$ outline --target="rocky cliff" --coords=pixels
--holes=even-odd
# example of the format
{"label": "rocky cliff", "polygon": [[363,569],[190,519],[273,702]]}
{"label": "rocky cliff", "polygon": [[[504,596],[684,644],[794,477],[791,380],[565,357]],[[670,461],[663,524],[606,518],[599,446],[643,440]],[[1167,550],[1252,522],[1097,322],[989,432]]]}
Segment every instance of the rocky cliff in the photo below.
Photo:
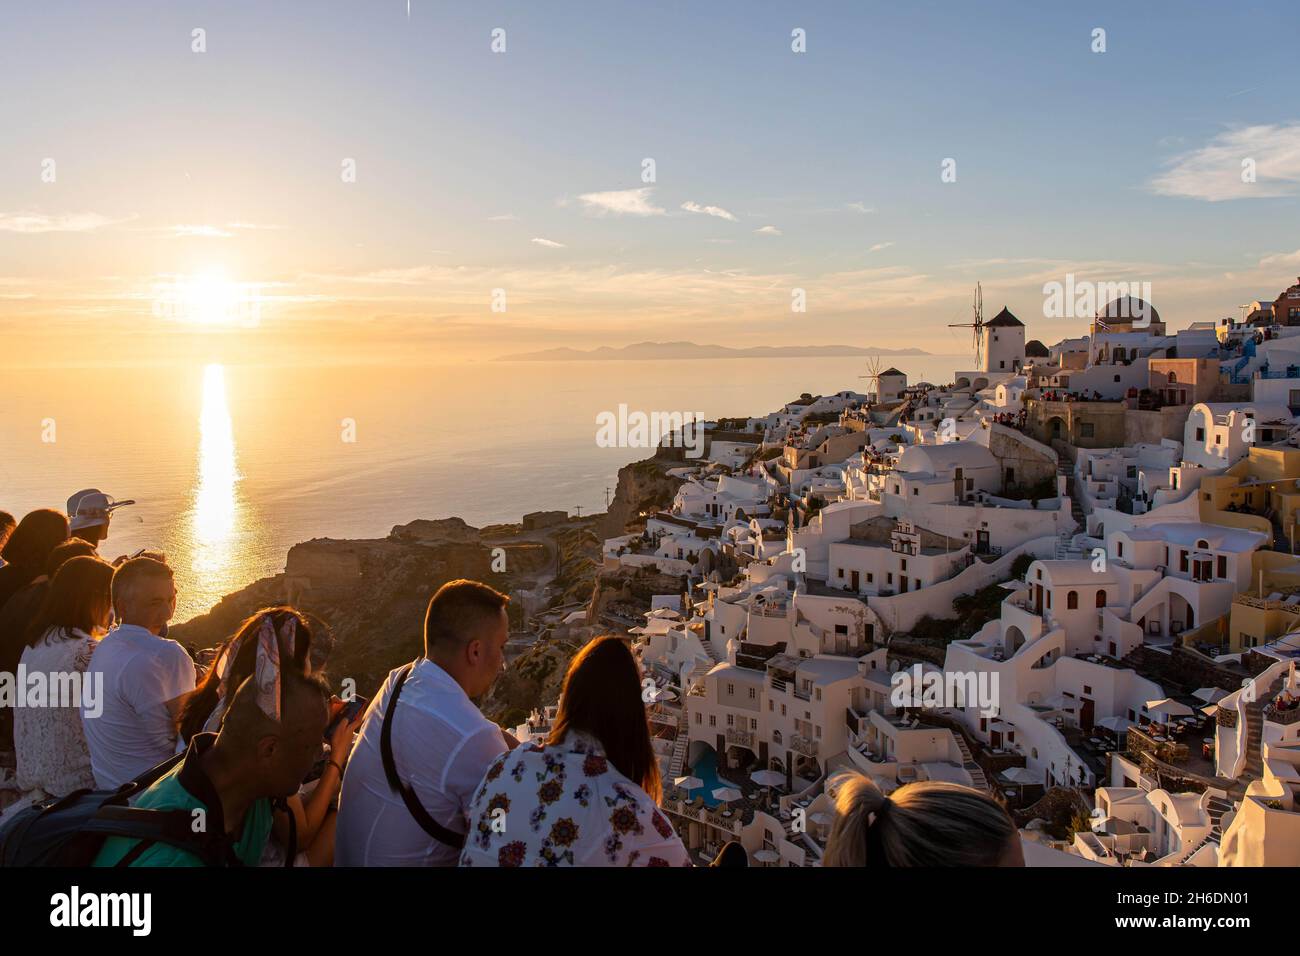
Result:
{"label": "rocky cliff", "polygon": [[[570,625],[558,624],[567,607],[594,606],[602,537],[620,533],[640,512],[669,506],[680,481],[662,474],[671,463],[650,459],[620,469],[617,492],[608,513],[573,520],[558,513],[535,513],[525,522],[474,528],[459,518],[419,520],[394,528],[387,538],[363,540],[314,539],[291,548],[284,573],[262,579],[223,599],[210,612],[172,628],[170,636],[195,649],[213,647],[229,638],[243,619],[266,605],[290,602],[319,623],[321,651],[334,686],[351,677],[359,694],[371,696],[391,669],[421,654],[423,618],[429,597],[444,583],[462,577],[477,579],[512,595],[512,640],[525,640],[538,633],[536,641],[516,657],[483,705],[485,713],[509,727],[521,721],[532,708],[555,702],[570,659],[584,643],[603,631],[596,618]],[[649,600],[643,588],[637,596]]]}

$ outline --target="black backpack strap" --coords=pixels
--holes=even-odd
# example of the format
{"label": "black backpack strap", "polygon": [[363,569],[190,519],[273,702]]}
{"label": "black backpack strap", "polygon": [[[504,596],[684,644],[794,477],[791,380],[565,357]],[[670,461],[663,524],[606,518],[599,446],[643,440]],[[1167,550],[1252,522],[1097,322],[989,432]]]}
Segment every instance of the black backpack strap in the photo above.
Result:
{"label": "black backpack strap", "polygon": [[295,867],[295,859],[297,852],[297,829],[296,816],[292,808],[288,803],[287,798],[278,798],[271,803],[275,810],[286,814],[289,832],[286,858],[283,867]]}
{"label": "black backpack strap", "polygon": [[147,789],[182,762],[187,754],[187,750],[183,750],[141,774],[132,780],[121,785],[113,794],[114,802],[130,798]]}
{"label": "black backpack strap", "polygon": [[164,843],[199,857],[205,866],[214,867],[243,865],[235,854],[228,837],[224,834],[197,833],[193,829],[193,813],[186,809],[158,810],[125,806],[107,805],[100,808],[95,815],[80,828],[81,832],[135,839],[139,841],[117,865],[129,865],[154,843]]}
{"label": "black backpack strap", "polygon": [[436,822],[422,805],[411,787],[399,778],[395,765],[391,740],[393,718],[403,685],[415,666],[415,661],[406,665],[399,671],[384,712],[380,742],[381,756],[386,778],[391,788],[401,796],[408,810],[419,826],[432,838],[456,850],[463,849],[466,839],[465,835],[456,833]]}

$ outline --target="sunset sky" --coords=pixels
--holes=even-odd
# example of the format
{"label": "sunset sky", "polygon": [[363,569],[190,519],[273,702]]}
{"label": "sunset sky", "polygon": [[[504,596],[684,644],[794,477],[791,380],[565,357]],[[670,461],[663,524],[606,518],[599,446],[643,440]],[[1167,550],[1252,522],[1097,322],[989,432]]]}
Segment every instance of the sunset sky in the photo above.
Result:
{"label": "sunset sky", "polygon": [[[1275,295],[1300,274],[1296,195],[1300,185],[1300,60],[1273,49],[1276,38],[1295,35],[1293,4],[1097,4],[1047,11],[1034,4],[818,4],[813,12],[782,3],[436,3],[398,0],[295,3],[211,2],[113,4],[46,0],[8,8],[0,41],[0,338],[0,365],[133,365],[189,357],[310,363],[444,361],[558,346],[590,347],[664,338],[737,345],[831,343],[960,352],[970,339],[946,323],[965,320],[977,279],[994,311],[1007,303],[1045,342],[1082,331],[1083,321],[1042,318],[1043,282],[1078,278],[1151,281],[1154,302],[1172,327],[1238,313],[1238,303]],[[790,314],[792,288],[807,289],[808,313]],[[1257,160],[1258,182],[1240,182],[1243,157]],[[957,182],[940,182],[940,162],[956,158]],[[791,52],[791,29],[807,31],[807,53]],[[491,30],[506,30],[506,53],[491,52]],[[1106,29],[1106,53],[1091,52],[1093,28]],[[206,53],[191,52],[193,29],[206,30]],[[506,312],[490,311],[495,288],[506,290]],[[655,183],[640,178],[645,157],[656,161]],[[344,160],[356,160],[356,182],[342,181]],[[255,299],[258,328],[240,327]]]}

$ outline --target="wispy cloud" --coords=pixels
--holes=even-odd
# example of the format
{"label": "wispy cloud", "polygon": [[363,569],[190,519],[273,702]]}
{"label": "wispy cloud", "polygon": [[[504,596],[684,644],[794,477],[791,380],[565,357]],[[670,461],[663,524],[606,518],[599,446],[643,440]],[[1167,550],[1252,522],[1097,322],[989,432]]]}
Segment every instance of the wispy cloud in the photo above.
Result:
{"label": "wispy cloud", "polygon": [[[1199,199],[1212,202],[1249,198],[1270,198],[1294,195],[1300,182],[1300,122],[1294,123],[1250,126],[1223,132],[1202,147],[1183,154],[1172,160],[1165,171],[1151,180],[1148,186],[1155,194]],[[1243,162],[1253,160],[1256,182],[1243,182]]]}
{"label": "wispy cloud", "polygon": [[518,221],[518,216],[511,214],[503,214],[492,216],[487,218],[487,221],[492,222],[497,222]]}
{"label": "wispy cloud", "polygon": [[682,203],[680,208],[685,211],[697,214],[702,214],[724,219],[730,221],[737,221],[737,217],[726,209],[718,206],[710,205],[704,205],[691,201],[687,201]]}
{"label": "wispy cloud", "polygon": [[782,231],[773,225],[765,225],[754,231],[757,235],[768,236],[779,236],[783,235]]}
{"label": "wispy cloud", "polygon": [[172,226],[168,231],[176,237],[181,238],[197,237],[206,238],[233,238],[237,233],[214,225],[186,224]]}
{"label": "wispy cloud", "polygon": [[870,214],[875,212],[874,207],[868,207],[863,201],[847,203],[845,209],[862,214]]}
{"label": "wispy cloud", "polygon": [[70,213],[50,215],[40,213],[31,212],[27,213],[0,213],[0,232],[8,232],[26,234],[84,232],[96,230],[129,220],[127,219],[115,219],[95,213]]}
{"label": "wispy cloud", "polygon": [[868,252],[875,252],[884,250],[895,245],[894,241],[886,241],[884,242],[876,243],[869,248]]}
{"label": "wispy cloud", "polygon": [[579,199],[590,210],[602,215],[608,214],[646,216],[665,215],[665,210],[654,205],[651,200],[653,186],[626,190],[596,192],[579,195]]}
{"label": "wispy cloud", "polygon": [[535,237],[529,240],[534,244],[549,248],[566,248],[565,244],[545,238]]}

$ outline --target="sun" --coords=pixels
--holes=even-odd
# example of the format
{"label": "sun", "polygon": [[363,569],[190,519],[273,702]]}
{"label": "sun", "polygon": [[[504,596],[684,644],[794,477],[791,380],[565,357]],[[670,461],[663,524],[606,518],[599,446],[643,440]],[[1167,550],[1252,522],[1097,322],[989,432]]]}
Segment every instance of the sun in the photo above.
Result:
{"label": "sun", "polygon": [[221,267],[213,267],[197,273],[173,276],[154,290],[154,314],[185,324],[209,328],[234,327],[250,328],[259,325],[261,297],[255,285],[233,281]]}

